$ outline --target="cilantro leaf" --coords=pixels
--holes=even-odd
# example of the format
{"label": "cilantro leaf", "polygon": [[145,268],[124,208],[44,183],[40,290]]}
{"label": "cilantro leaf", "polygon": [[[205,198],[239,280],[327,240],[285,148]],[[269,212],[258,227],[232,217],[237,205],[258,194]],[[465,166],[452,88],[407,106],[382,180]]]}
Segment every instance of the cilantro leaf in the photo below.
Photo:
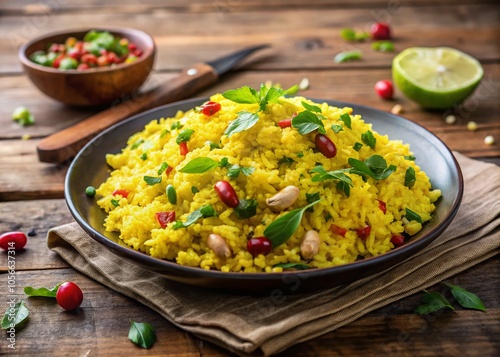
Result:
{"label": "cilantro leaf", "polygon": [[304,135],[316,130],[324,135],[326,133],[323,122],[313,113],[307,110],[297,114],[292,120],[292,127],[296,128],[301,135]]}
{"label": "cilantro leaf", "polygon": [[319,174],[311,177],[312,182],[321,182],[327,180],[333,179],[335,180],[339,180],[336,187],[338,190],[344,192],[348,198],[350,195],[350,189],[353,185],[352,179],[343,172],[347,171],[344,169],[332,171],[327,172],[322,166],[317,166],[311,170],[311,172]]}
{"label": "cilantro leaf", "polygon": [[182,125],[181,125],[180,121],[178,121],[174,122],[171,126],[171,130],[180,129],[184,126]]}
{"label": "cilantro leaf", "polygon": [[224,133],[226,135],[229,137],[234,134],[241,132],[250,128],[254,126],[258,122],[259,118],[258,114],[243,111],[243,112],[238,113],[238,117],[234,120],[230,122]]}
{"label": "cilantro leaf", "polygon": [[359,151],[362,147],[363,144],[359,143],[361,142],[357,142],[353,145],[353,149],[356,151]]}
{"label": "cilantro leaf", "polygon": [[237,89],[227,91],[222,94],[224,98],[228,99],[234,102],[242,104],[250,104],[259,103],[260,99],[258,93],[254,89],[247,86],[242,87]]}
{"label": "cilantro leaf", "polygon": [[186,173],[204,173],[211,170],[215,169],[219,166],[218,162],[210,158],[206,157],[198,157],[193,159],[187,163],[184,167],[179,170],[179,172]]}
{"label": "cilantro leaf", "polygon": [[351,118],[349,114],[343,113],[342,115],[341,113],[339,120],[340,120],[350,129],[352,129],[351,122]]}
{"label": "cilantro leaf", "polygon": [[331,128],[334,133],[338,133],[343,130],[343,129],[342,125],[338,124],[333,124],[331,127]]}
{"label": "cilantro leaf", "polygon": [[397,168],[394,164],[387,167],[387,162],[382,156],[378,155],[372,155],[367,159],[363,162],[359,160],[353,158],[349,158],[348,162],[352,167],[349,172],[365,177],[367,175],[377,180],[381,180],[385,179],[391,175]]}
{"label": "cilantro leaf", "polygon": [[367,132],[363,133],[361,137],[363,142],[364,143],[368,146],[373,149],[375,149],[376,141],[376,139],[373,134],[369,129]]}
{"label": "cilantro leaf", "polygon": [[321,108],[315,105],[312,105],[307,103],[303,101],[301,103],[303,107],[307,110],[311,112],[320,113],[322,112]]}
{"label": "cilantro leaf", "polygon": [[160,166],[160,167],[157,172],[158,176],[161,176],[169,166],[166,162],[162,162]]}

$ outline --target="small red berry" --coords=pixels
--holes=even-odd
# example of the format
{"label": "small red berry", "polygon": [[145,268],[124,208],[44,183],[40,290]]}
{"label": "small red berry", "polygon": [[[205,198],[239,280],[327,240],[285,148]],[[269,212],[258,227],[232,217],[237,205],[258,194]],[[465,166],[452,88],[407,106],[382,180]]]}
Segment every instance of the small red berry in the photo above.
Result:
{"label": "small red berry", "polygon": [[395,234],[393,236],[392,234],[391,240],[390,240],[392,244],[396,247],[401,246],[404,242],[405,237],[403,235]]}
{"label": "small red berry", "polygon": [[1,248],[6,251],[11,250],[20,250],[24,248],[27,242],[27,238],[25,234],[22,232],[6,232],[0,236],[0,248]]}
{"label": "small red berry", "polygon": [[391,31],[389,25],[386,23],[375,23],[371,25],[370,30],[371,37],[377,40],[387,40],[391,39]]}
{"label": "small red berry", "polygon": [[66,282],[61,284],[58,289],[56,294],[56,298],[57,302],[63,309],[68,310],[73,310],[79,307],[83,300],[83,293],[79,286],[72,282]]}
{"label": "small red berry", "polygon": [[379,80],[375,85],[375,90],[378,95],[384,99],[389,100],[393,98],[394,89],[393,88],[392,82],[388,80]]}
{"label": "small red berry", "polygon": [[381,211],[385,214],[386,214],[386,204],[385,202],[381,200],[377,200],[379,203],[379,207]]}
{"label": "small red berry", "polygon": [[272,249],[272,245],[271,241],[267,238],[262,236],[263,237],[259,237],[251,238],[247,243],[247,250],[251,253],[253,257],[257,257],[260,254],[266,255],[270,253]]}

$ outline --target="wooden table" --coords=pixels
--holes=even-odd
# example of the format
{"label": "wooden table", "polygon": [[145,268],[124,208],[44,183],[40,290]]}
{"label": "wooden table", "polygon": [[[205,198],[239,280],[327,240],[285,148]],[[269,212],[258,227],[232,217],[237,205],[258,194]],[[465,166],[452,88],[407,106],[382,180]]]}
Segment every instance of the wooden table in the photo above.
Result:
{"label": "wooden table", "polygon": [[[227,356],[232,354],[178,329],[154,312],[75,271],[45,246],[48,228],[73,221],[64,202],[63,182],[67,166],[39,163],[35,148],[40,139],[92,114],[96,109],[69,108],[53,101],[37,91],[23,74],[17,58],[17,48],[30,38],[55,30],[103,25],[136,27],[153,35],[158,46],[157,61],[149,85],[168,80],[186,65],[224,55],[245,45],[271,43],[273,48],[255,56],[198,96],[246,85],[256,87],[262,82],[273,81],[288,87],[308,77],[311,88],[301,94],[314,98],[327,98],[368,105],[388,112],[396,103],[403,106],[404,116],[421,124],[435,133],[452,149],[476,158],[500,164],[500,35],[500,8],[496,0],[308,0],[245,1],[241,0],[112,0],[108,1],[88,0],[20,0],[0,2],[0,197],[0,232],[19,230],[36,233],[25,251],[16,256],[16,295],[25,298],[21,288],[27,285],[50,287],[59,282],[70,280],[77,282],[85,292],[83,307],[76,313],[64,313],[56,304],[42,299],[30,298],[27,303],[32,313],[29,324],[16,335],[16,350],[8,349],[5,337],[0,343],[0,354],[55,356],[159,355],[166,356]],[[333,356],[342,355],[385,356],[402,355],[491,356],[500,353],[499,330],[500,304],[498,282],[500,277],[498,256],[448,279],[478,294],[488,308],[487,313],[464,310],[418,318],[413,312],[422,294],[417,294],[370,313],[349,325],[283,352],[280,356]],[[467,52],[481,61],[486,72],[482,84],[469,100],[452,111],[458,119],[455,125],[445,124],[444,117],[450,113],[424,111],[397,92],[395,101],[382,101],[373,91],[376,80],[390,78],[393,54],[374,52],[368,43],[350,44],[340,39],[340,28],[352,27],[362,30],[376,20],[389,22],[393,28],[397,52],[411,46],[451,46]],[[158,340],[151,350],[137,349],[127,338],[130,319],[148,321],[156,327]],[[10,120],[11,112],[18,106],[27,106],[36,116],[36,126],[22,127]],[[360,47],[364,60],[336,65],[332,59],[337,52]],[[6,310],[7,269],[6,254],[0,254],[0,310]],[[498,143],[490,147],[482,143],[486,135],[493,135]],[[472,120],[478,123],[478,131],[468,131],[465,124]]]}

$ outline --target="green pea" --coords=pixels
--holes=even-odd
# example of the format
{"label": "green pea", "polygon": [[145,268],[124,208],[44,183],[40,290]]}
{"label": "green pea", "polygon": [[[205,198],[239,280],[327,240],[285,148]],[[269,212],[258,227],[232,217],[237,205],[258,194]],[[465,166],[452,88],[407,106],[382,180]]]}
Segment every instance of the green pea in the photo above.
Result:
{"label": "green pea", "polygon": [[92,186],[88,186],[85,191],[86,195],[90,197],[94,197],[96,194],[96,189]]}
{"label": "green pea", "polygon": [[177,197],[175,188],[170,184],[166,187],[167,198],[171,204],[176,204],[177,202]]}

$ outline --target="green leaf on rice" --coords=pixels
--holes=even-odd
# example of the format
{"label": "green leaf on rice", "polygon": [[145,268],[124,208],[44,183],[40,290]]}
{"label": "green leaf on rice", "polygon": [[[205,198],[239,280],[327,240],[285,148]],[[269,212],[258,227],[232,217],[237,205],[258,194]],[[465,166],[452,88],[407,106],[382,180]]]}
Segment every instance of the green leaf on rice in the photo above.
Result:
{"label": "green leaf on rice", "polygon": [[162,182],[162,177],[156,177],[148,176],[144,176],[143,178],[146,183],[150,186],[153,186],[157,184]]}
{"label": "green leaf on rice", "polygon": [[234,102],[242,104],[250,104],[259,103],[260,99],[258,94],[253,88],[246,86],[236,89],[227,91],[222,94],[224,98],[228,99]]}
{"label": "green leaf on rice", "polygon": [[217,213],[213,207],[209,204],[208,204],[194,211],[189,214],[186,221],[185,222],[179,221],[174,222],[173,227],[173,229],[185,228],[193,224],[201,218],[207,218],[217,216]]}
{"label": "green leaf on rice", "polygon": [[215,169],[219,166],[219,162],[210,158],[206,157],[197,157],[187,163],[184,167],[179,170],[179,172],[186,173],[204,173],[211,170]]}
{"label": "green leaf on rice", "polygon": [[292,127],[297,129],[300,134],[304,135],[316,130],[324,135],[326,133],[323,122],[317,117],[317,115],[312,112],[306,110],[297,114],[292,120]]}
{"label": "green leaf on rice", "polygon": [[423,221],[420,215],[419,215],[415,212],[408,208],[405,209],[406,212],[405,217],[410,221],[416,221],[419,223],[423,223]]}
{"label": "green leaf on rice", "polygon": [[349,170],[344,169],[332,171],[327,172],[322,166],[317,166],[310,171],[318,174],[311,177],[312,182],[321,182],[327,180],[334,179],[339,181],[336,186],[337,190],[344,192],[347,197],[350,197],[350,189],[353,185],[352,179],[344,173]]}
{"label": "green leaf on rice", "polygon": [[226,135],[229,137],[234,134],[241,132],[250,128],[254,126],[258,122],[259,118],[258,114],[244,111],[238,113],[238,117],[234,120],[230,122],[224,133]]}
{"label": "green leaf on rice", "polygon": [[308,111],[317,113],[321,113],[322,112],[321,108],[315,105],[312,105],[307,103],[303,101],[301,103],[304,108]]}
{"label": "green leaf on rice", "polygon": [[284,243],[292,236],[299,226],[305,211],[320,201],[318,200],[307,205],[301,208],[296,209],[291,211],[280,217],[271,223],[264,231],[264,236],[268,238],[271,242],[273,247],[277,247]]}
{"label": "green leaf on rice", "polygon": [[349,158],[348,162],[352,167],[349,172],[365,177],[367,175],[377,180],[381,180],[385,179],[391,175],[395,170],[396,172],[397,167],[393,165],[387,166],[387,162],[382,156],[378,155],[372,155],[367,159],[363,162],[359,160],[353,158]]}
{"label": "green leaf on rice", "polygon": [[363,133],[361,137],[364,144],[365,144],[370,147],[370,148],[375,149],[376,141],[376,139],[373,134],[369,129],[367,132]]}
{"label": "green leaf on rice", "polygon": [[340,117],[339,119],[350,129],[352,129],[351,122],[351,118],[349,114],[343,113]]}
{"label": "green leaf on rice", "polygon": [[416,181],[416,174],[414,168],[410,166],[406,171],[405,176],[405,181],[404,185],[409,188],[412,188],[414,185]]}

